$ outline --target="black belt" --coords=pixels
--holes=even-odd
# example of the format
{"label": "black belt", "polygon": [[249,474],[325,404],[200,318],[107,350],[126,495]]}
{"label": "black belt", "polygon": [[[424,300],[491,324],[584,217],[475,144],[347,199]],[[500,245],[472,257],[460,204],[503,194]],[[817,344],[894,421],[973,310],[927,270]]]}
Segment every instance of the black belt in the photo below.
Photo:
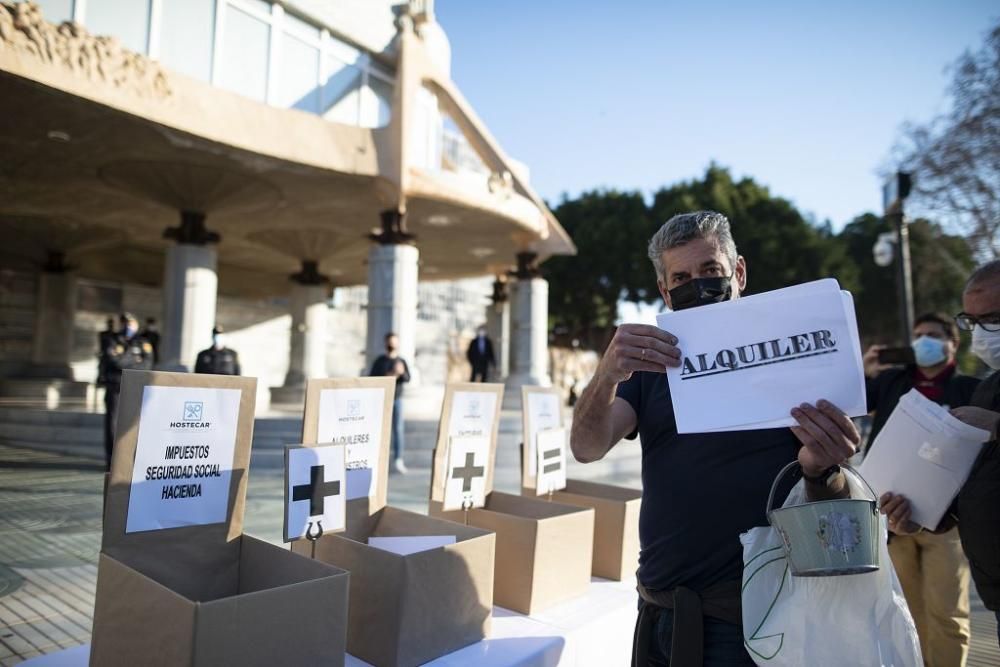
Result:
{"label": "black belt", "polygon": [[637,588],[641,601],[634,636],[632,667],[647,667],[649,648],[661,610],[670,609],[674,610],[670,663],[671,667],[703,667],[703,617],[707,616],[737,625],[742,625],[741,606],[741,581],[728,581],[713,585],[700,593],[681,586],[669,591],[651,591],[638,584]]}

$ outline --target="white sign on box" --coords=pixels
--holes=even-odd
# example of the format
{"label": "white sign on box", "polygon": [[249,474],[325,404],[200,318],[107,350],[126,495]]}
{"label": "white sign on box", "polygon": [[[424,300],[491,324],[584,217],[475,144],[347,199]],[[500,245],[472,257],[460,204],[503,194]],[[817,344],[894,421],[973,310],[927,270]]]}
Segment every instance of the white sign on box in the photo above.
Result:
{"label": "white sign on box", "polygon": [[676,336],[682,355],[682,366],[666,370],[678,433],[712,432],[784,427],[796,425],[790,414],[791,408],[825,398],[851,417],[867,414],[862,357],[852,297],[831,278],[788,288],[656,316],[658,326]]}
{"label": "white sign on box", "polygon": [[489,469],[490,440],[488,436],[467,436],[449,438],[449,450],[447,460],[446,482],[442,507],[443,511],[450,511],[485,506],[486,479]]}
{"label": "white sign on box", "polygon": [[564,489],[566,485],[566,430],[562,428],[553,428],[539,431],[537,435],[537,475],[536,494],[541,495]]}
{"label": "white sign on box", "polygon": [[286,446],[286,486],[285,490],[286,514],[284,541],[288,542],[308,536],[343,531],[346,523],[346,504],[345,445]]}
{"label": "white sign on box", "polygon": [[541,430],[559,428],[562,424],[560,396],[553,392],[545,391],[527,392],[527,404],[524,408],[527,421],[527,429],[528,439],[525,445],[527,450],[523,453],[527,457],[529,468],[529,475],[533,476],[537,475],[537,437]]}
{"label": "white sign on box", "polygon": [[365,498],[375,492],[377,478],[375,471],[381,470],[379,458],[382,441],[383,414],[385,395],[383,389],[371,388],[338,388],[322,390],[320,394],[317,442],[343,444],[346,448],[347,488],[347,499]]}
{"label": "white sign on box", "polygon": [[192,387],[175,387],[147,385],[143,391],[126,526],[126,533],[226,522],[241,395],[241,390]]}
{"label": "white sign on box", "polygon": [[467,391],[456,391],[453,395],[451,410],[447,433],[448,437],[482,437],[491,438],[494,419],[497,407],[495,394],[487,392]]}
{"label": "white sign on box", "polygon": [[859,469],[862,475],[879,495],[889,492],[905,495],[910,502],[912,521],[930,530],[936,529],[951,503],[967,479],[984,443],[989,439],[989,432],[966,424],[951,415],[948,410],[923,396],[915,388],[902,397],[877,437]]}

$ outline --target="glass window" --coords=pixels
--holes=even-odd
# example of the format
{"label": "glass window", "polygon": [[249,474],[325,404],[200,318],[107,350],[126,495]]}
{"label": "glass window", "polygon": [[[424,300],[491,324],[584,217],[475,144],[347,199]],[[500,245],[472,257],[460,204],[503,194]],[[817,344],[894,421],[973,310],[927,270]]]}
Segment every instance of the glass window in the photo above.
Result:
{"label": "glass window", "polygon": [[281,106],[295,108],[319,114],[321,109],[319,82],[319,49],[285,33],[283,37],[279,77],[275,83],[279,86],[277,104]]}
{"label": "glass window", "polygon": [[118,0],[87,0],[84,20],[88,31],[99,36],[114,36],[128,49],[138,53],[146,53],[147,49],[150,5],[149,0],[131,0],[125,3]]}
{"label": "glass window", "polygon": [[215,0],[170,0],[162,4],[160,43],[160,59],[164,65],[181,73],[209,82],[211,77],[213,38],[215,19]]}
{"label": "glass window", "polygon": [[327,65],[328,75],[323,87],[323,99],[324,117],[330,120],[348,124],[357,125],[359,121],[359,114],[361,79],[361,71],[355,66],[346,64],[332,57],[327,57]]}
{"label": "glass window", "polygon": [[270,29],[268,24],[232,6],[227,6],[225,12],[225,24],[221,54],[221,63],[220,86],[260,101],[266,101],[268,77]]}
{"label": "glass window", "polygon": [[43,15],[47,22],[58,24],[63,22],[72,20],[74,2],[71,0],[35,0],[36,4],[40,6]]}
{"label": "glass window", "polygon": [[286,31],[308,42],[318,41],[320,38],[320,29],[304,20],[297,17],[291,14],[285,13],[284,18],[284,27]]}

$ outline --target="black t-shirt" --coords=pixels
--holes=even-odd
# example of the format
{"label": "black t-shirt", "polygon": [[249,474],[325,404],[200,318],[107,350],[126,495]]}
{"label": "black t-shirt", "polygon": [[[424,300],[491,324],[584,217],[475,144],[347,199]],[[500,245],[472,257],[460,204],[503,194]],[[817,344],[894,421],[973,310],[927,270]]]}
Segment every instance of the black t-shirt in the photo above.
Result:
{"label": "black t-shirt", "polygon": [[397,361],[402,362],[404,369],[403,375],[397,376],[394,396],[395,400],[401,397],[403,389],[403,384],[410,381],[410,375],[408,365],[405,360],[400,357],[393,357],[383,354],[376,358],[369,374],[371,376],[386,376],[392,371]]}
{"label": "black t-shirt", "polygon": [[[788,428],[701,434],[678,434],[666,377],[664,373],[638,372],[618,387],[617,395],[630,403],[638,418],[637,431],[641,438],[643,491],[639,523],[641,550],[638,580],[650,590],[669,590],[681,585],[700,592],[717,583],[741,579],[743,563],[739,534],[753,527],[767,525],[765,506],[771,485],[781,468],[796,458],[799,442]],[[775,503],[780,506],[793,484],[791,473],[778,492]],[[726,410],[726,405],[711,405],[705,409]]]}

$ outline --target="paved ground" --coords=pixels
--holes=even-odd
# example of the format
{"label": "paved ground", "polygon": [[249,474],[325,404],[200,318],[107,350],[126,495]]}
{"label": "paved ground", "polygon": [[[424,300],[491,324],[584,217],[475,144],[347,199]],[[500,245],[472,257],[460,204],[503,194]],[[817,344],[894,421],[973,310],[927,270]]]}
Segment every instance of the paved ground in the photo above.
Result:
{"label": "paved ground", "polygon": [[[27,658],[89,641],[101,529],[102,465],[92,459],[10,447],[0,443],[0,667],[14,665]],[[246,511],[246,531],[274,542],[281,542],[282,473],[279,452],[265,450],[253,458]],[[390,504],[408,509],[425,512],[429,476],[424,457],[417,461],[410,475],[391,477]],[[994,618],[974,599],[972,666],[1000,665]],[[638,487],[638,457],[621,447],[622,453],[601,464],[601,477],[618,484]],[[518,474],[512,465],[497,470],[496,488],[516,492]],[[596,465],[584,470],[578,467],[569,470],[572,477],[592,476]]]}

